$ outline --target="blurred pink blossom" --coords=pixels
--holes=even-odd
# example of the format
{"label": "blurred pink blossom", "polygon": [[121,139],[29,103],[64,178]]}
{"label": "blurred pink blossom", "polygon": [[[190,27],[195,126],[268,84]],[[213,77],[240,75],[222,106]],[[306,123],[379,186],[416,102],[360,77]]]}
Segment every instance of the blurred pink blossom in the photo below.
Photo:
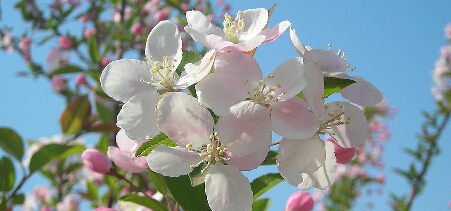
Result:
{"label": "blurred pink blossom", "polygon": [[139,23],[137,23],[133,25],[131,29],[131,32],[135,35],[141,35],[143,31],[143,26]]}
{"label": "blurred pink blossom", "polygon": [[33,190],[33,194],[35,195],[36,200],[40,201],[41,202],[46,202],[51,200],[52,195],[49,188],[45,185],[37,185],[39,186],[35,186]]}
{"label": "blurred pink blossom", "polygon": [[42,205],[40,209],[40,211],[52,211],[52,207],[48,205]]}
{"label": "blurred pink blossom", "polygon": [[85,74],[80,73],[82,74],[78,74],[75,79],[76,86],[77,88],[82,85],[87,85],[87,81],[84,75]]}
{"label": "blurred pink blossom", "polygon": [[14,50],[14,46],[12,41],[12,37],[7,29],[3,29],[2,34],[3,32],[3,35],[1,43],[1,47],[5,49],[8,54],[11,54]]}
{"label": "blurred pink blossom", "polygon": [[110,59],[106,57],[105,57],[101,60],[101,64],[104,66],[106,66],[110,63]]}
{"label": "blurred pink blossom", "polygon": [[78,198],[73,194],[69,194],[64,197],[63,201],[58,202],[56,205],[56,210],[59,211],[78,211],[79,209],[79,205],[80,203]]}
{"label": "blurred pink blossom", "polygon": [[447,39],[451,39],[451,23],[449,23],[445,28],[444,30],[445,34],[445,36]]}
{"label": "blurred pink blossom", "polygon": [[95,211],[118,211],[116,210],[111,208],[105,207],[99,207],[94,210]]}
{"label": "blurred pink blossom", "polygon": [[31,62],[31,40],[27,37],[25,36],[19,41],[18,46],[19,50],[21,51],[24,57],[25,61],[30,62]]}
{"label": "blurred pink blossom", "polygon": [[55,92],[59,92],[66,88],[67,82],[62,76],[58,75],[57,75],[53,77],[52,76],[51,82],[51,86],[53,91]]}
{"label": "blurred pink blossom", "polygon": [[190,8],[190,6],[189,5],[185,3],[181,3],[180,6],[182,10],[186,13],[186,10],[187,12]]}
{"label": "blurred pink blossom", "polygon": [[88,39],[93,36],[96,35],[97,31],[95,28],[86,28],[84,31],[84,36],[87,40]]}
{"label": "blurred pink blossom", "polygon": [[62,49],[67,49],[71,48],[72,44],[72,42],[70,38],[71,37],[65,36],[67,35],[63,35],[58,38],[58,42]]}
{"label": "blurred pink blossom", "polygon": [[311,193],[301,191],[297,191],[299,192],[296,192],[290,196],[286,204],[285,211],[309,211],[313,209],[314,203],[314,202],[310,194]]}
{"label": "blurred pink blossom", "polygon": [[92,20],[93,19],[93,15],[89,13],[87,14],[85,14],[79,17],[78,20],[79,21],[82,23],[86,23]]}
{"label": "blurred pink blossom", "polygon": [[109,173],[112,166],[111,162],[108,159],[106,155],[99,151],[95,149],[86,149],[82,154],[83,162],[84,166],[90,170],[95,172],[102,173]]}
{"label": "blurred pink blossom", "polygon": [[142,15],[154,13],[158,10],[159,0],[150,0],[152,1],[148,1],[144,6],[141,12]]}
{"label": "blurred pink blossom", "polygon": [[58,48],[54,47],[52,47],[51,51],[48,55],[46,60],[48,65],[47,74],[49,74],[61,67],[69,64],[70,62],[70,54],[67,52],[62,51]]}
{"label": "blurred pink blossom", "polygon": [[154,17],[154,18],[156,21],[160,21],[167,20],[169,16],[169,14],[171,11],[171,7],[163,7],[165,8],[158,10],[160,11],[155,12]]}

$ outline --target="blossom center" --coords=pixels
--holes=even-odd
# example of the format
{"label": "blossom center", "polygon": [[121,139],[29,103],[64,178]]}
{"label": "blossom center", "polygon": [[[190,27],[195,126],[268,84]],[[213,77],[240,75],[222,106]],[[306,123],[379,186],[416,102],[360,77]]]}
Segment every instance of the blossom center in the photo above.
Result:
{"label": "blossom center", "polygon": [[[345,114],[343,111],[343,105],[340,105],[338,102],[337,105],[338,106],[340,107],[335,109],[331,112],[328,112],[325,117],[324,116],[325,121],[322,121],[319,129],[319,133],[324,135],[326,133],[326,129],[330,129],[333,126],[345,125],[350,124],[351,118],[349,117],[343,118],[344,114]],[[325,105],[326,110],[329,106],[330,105]],[[336,134],[331,134],[334,135]]]}
{"label": "blossom center", "polygon": [[216,131],[214,134],[210,135],[211,143],[204,145],[200,148],[199,149],[195,149],[191,143],[186,145],[187,151],[196,152],[200,155],[199,156],[203,158],[203,160],[198,163],[194,165],[190,165],[190,168],[193,169],[197,166],[198,166],[202,163],[206,162],[206,164],[205,168],[201,170],[201,174],[202,173],[211,165],[216,163],[217,162],[222,162],[226,160],[230,160],[230,158],[226,158],[227,154],[226,155],[227,148],[221,146],[221,142],[218,139],[218,135]]}
{"label": "blossom center", "polygon": [[[284,94],[286,94],[284,92],[277,95],[275,93],[276,88],[281,88],[280,82],[278,82],[272,87],[268,86],[263,80],[260,80],[254,87],[251,91],[248,91],[249,99],[262,104],[266,105],[273,101],[278,101],[279,99],[278,98]],[[273,75],[269,75],[268,78],[270,78],[274,77]],[[245,81],[246,85],[247,81]]]}
{"label": "blossom center", "polygon": [[[150,86],[154,87],[162,94],[165,92],[172,91],[179,77],[175,70],[176,67],[172,63],[177,61],[176,60],[170,61],[168,56],[163,56],[162,61],[154,61],[153,66],[150,70],[150,71],[152,75],[151,80],[150,82],[146,81],[142,78],[139,80],[143,83],[147,83]],[[153,57],[151,57],[152,61]]]}
{"label": "blossom center", "polygon": [[226,36],[227,36],[227,40],[236,44],[239,43],[240,37],[245,27],[243,12],[239,11],[235,20],[229,15],[227,14],[224,15],[224,19],[225,19],[223,23],[224,28],[223,30]]}

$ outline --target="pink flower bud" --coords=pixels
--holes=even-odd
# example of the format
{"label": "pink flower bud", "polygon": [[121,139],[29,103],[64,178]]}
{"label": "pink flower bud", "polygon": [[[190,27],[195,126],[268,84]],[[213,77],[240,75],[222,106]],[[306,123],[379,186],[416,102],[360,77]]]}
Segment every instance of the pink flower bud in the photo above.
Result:
{"label": "pink flower bud", "polygon": [[143,28],[141,24],[139,23],[135,24],[134,24],[131,29],[131,32],[135,35],[141,35],[143,31]]}
{"label": "pink flower bud", "polygon": [[70,38],[70,37],[63,35],[58,38],[58,42],[60,45],[62,49],[68,49],[72,46],[72,42]]}
{"label": "pink flower bud", "polygon": [[167,20],[168,17],[170,12],[171,12],[171,8],[169,7],[164,7],[164,8],[158,11],[154,14],[154,19],[158,21],[160,21]]}
{"label": "pink flower bud", "polygon": [[116,211],[116,210],[111,208],[105,207],[99,207],[94,210],[95,211]]}
{"label": "pink flower bud", "polygon": [[82,85],[86,85],[87,83],[87,81],[84,75],[85,74],[78,74],[75,79],[76,86],[78,87]]}
{"label": "pink flower bud", "polygon": [[101,64],[104,66],[107,66],[110,62],[109,58],[106,57],[101,60]]}
{"label": "pink flower bud", "polygon": [[385,178],[384,174],[380,173],[376,176],[377,181],[381,184],[385,184]]}
{"label": "pink flower bud", "polygon": [[203,8],[203,6],[199,4],[199,6],[198,4],[195,8],[196,11],[198,11],[202,12]]}
{"label": "pink flower bud", "polygon": [[107,173],[109,172],[112,165],[110,161],[108,159],[106,155],[99,151],[95,149],[87,149],[82,153],[83,163],[85,167],[92,171],[100,173]]}
{"label": "pink flower bud", "polygon": [[86,39],[88,39],[96,34],[97,30],[94,28],[88,28],[84,30],[84,35]]}
{"label": "pink flower bud", "polygon": [[22,38],[18,44],[18,47],[19,49],[22,53],[24,57],[24,58],[27,62],[31,62],[31,40],[27,37],[26,36]]}
{"label": "pink flower bud", "polygon": [[314,206],[314,202],[310,194],[311,193],[300,191],[297,192],[291,195],[287,201],[285,211],[308,211],[312,210]]}
{"label": "pink flower bud", "polygon": [[328,141],[332,142],[334,145],[335,156],[336,156],[337,163],[345,164],[351,161],[355,154],[355,148],[344,148],[338,145],[333,139],[329,138]]}
{"label": "pink flower bud", "polygon": [[51,206],[47,205],[42,205],[40,209],[40,211],[52,211],[52,210]]}
{"label": "pink flower bud", "polygon": [[86,14],[81,16],[77,19],[82,23],[86,23],[89,22],[93,18],[91,14]]}
{"label": "pink flower bud", "polygon": [[185,3],[181,3],[180,6],[182,10],[186,13],[190,8],[190,6],[189,5]]}
{"label": "pink flower bud", "polygon": [[56,76],[54,76],[51,81],[51,86],[53,91],[58,92],[59,92],[66,88],[67,82],[62,76],[58,75]]}

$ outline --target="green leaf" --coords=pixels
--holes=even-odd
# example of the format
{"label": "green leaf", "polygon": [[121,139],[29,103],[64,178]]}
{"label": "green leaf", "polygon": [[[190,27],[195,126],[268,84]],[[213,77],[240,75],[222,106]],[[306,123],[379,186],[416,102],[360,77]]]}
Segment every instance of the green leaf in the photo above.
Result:
{"label": "green leaf", "polygon": [[252,211],[266,211],[268,210],[271,203],[271,199],[267,198],[263,198],[265,199],[262,199],[254,201],[252,209]]}
{"label": "green leaf", "polygon": [[109,138],[107,133],[103,133],[99,140],[99,141],[96,142],[95,149],[96,149],[104,153],[105,154],[107,153],[109,145]]}
{"label": "green leaf", "polygon": [[25,195],[23,194],[17,194],[19,195],[15,195],[11,203],[11,204],[20,205],[24,203],[25,199]]}
{"label": "green leaf", "polygon": [[276,152],[278,151],[270,150],[267,155],[265,159],[261,165],[275,165],[276,163],[276,157],[278,153]]}
{"label": "green leaf", "polygon": [[30,173],[31,174],[53,161],[64,158],[70,155],[79,153],[83,152],[86,148],[82,145],[70,145],[54,144],[50,144],[42,147],[34,154],[33,155],[30,161],[29,169]]}
{"label": "green leaf", "polygon": [[89,53],[90,57],[94,64],[95,63],[99,63],[101,59],[100,60],[100,56],[98,52],[98,48],[96,38],[97,37],[93,36],[89,39],[88,43]]}
{"label": "green leaf", "polygon": [[23,156],[24,151],[23,142],[22,138],[13,130],[9,128],[0,128],[0,146],[5,152],[9,154],[15,158],[19,161],[21,161]]}
{"label": "green leaf", "polygon": [[116,115],[114,115],[114,112],[110,109],[105,106],[101,103],[97,103],[96,101],[95,106],[96,104],[96,110],[99,115],[100,119],[104,122],[109,123],[115,123],[116,119]]}
{"label": "green leaf", "polygon": [[131,202],[144,206],[151,209],[155,211],[165,211],[167,210],[165,206],[165,205],[158,201],[149,197],[137,195],[138,194],[127,194],[129,195],[122,196],[119,200]]}
{"label": "green leaf", "polygon": [[62,132],[66,135],[70,135],[80,131],[83,127],[91,112],[91,106],[89,100],[87,96],[83,96],[76,98],[73,102],[69,103],[69,104],[63,112],[60,118],[60,124]]}
{"label": "green leaf", "polygon": [[324,97],[327,97],[338,91],[354,83],[355,83],[355,81],[348,79],[337,78],[331,77],[324,77]]}
{"label": "green leaf", "polygon": [[73,65],[66,65],[68,66],[64,66],[57,69],[48,75],[51,77],[52,76],[64,74],[76,73],[83,72],[83,69],[77,66]]}
{"label": "green leaf", "polygon": [[2,192],[5,191],[9,191],[13,188],[15,181],[15,171],[14,166],[11,160],[7,157],[2,157],[2,158],[0,161],[0,172],[1,170],[0,177],[0,189]]}
{"label": "green leaf", "polygon": [[205,193],[205,185],[203,184],[193,187],[191,186],[191,182],[188,176],[184,175],[179,177],[164,177],[166,182],[167,186],[171,192],[174,198],[180,205],[184,211],[210,211]]}
{"label": "green leaf", "polygon": [[254,200],[255,200],[264,193],[279,183],[285,180],[284,179],[279,173],[268,173],[270,174],[263,175],[253,180],[251,184],[251,188],[254,195]]}
{"label": "green leaf", "polygon": [[136,152],[135,155],[137,157],[146,156],[150,154],[150,153],[156,146],[161,145],[166,145],[170,147],[174,147],[178,145],[175,143],[166,136],[165,134],[161,133],[160,134],[151,139],[147,142],[142,145],[141,146]]}
{"label": "green leaf", "polygon": [[190,63],[194,63],[202,59],[201,55],[193,51],[186,50],[182,50],[182,59],[179,65],[176,70],[176,71],[180,76],[184,68],[185,64]]}
{"label": "green leaf", "polygon": [[[194,187],[204,183],[204,179],[208,171],[212,166],[213,165],[208,165],[204,162],[198,166],[195,168],[194,168],[192,172],[188,174],[191,182],[191,185]],[[204,170],[204,173],[202,173],[202,170]]]}
{"label": "green leaf", "polygon": [[86,182],[87,188],[87,189],[89,196],[92,201],[99,201],[98,187],[96,187],[96,186],[93,182],[89,181]]}

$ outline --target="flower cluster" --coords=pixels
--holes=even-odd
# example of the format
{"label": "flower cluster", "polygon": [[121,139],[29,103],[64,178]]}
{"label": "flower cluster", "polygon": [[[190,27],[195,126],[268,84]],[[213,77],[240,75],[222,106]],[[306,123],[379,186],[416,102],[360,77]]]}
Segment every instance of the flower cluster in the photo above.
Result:
{"label": "flower cluster", "polygon": [[[240,171],[254,170],[264,161],[272,144],[272,131],[283,137],[278,148],[277,167],[280,173],[287,182],[301,189],[318,188],[324,189],[330,185],[335,174],[337,159],[335,155],[334,144],[343,148],[357,148],[369,137],[368,123],[362,110],[354,104],[365,106],[378,104],[383,98],[381,91],[360,77],[348,76],[348,65],[341,50],[336,53],[330,50],[312,49],[303,45],[299,40],[293,28],[290,29],[290,39],[301,58],[292,58],[283,63],[264,79],[257,61],[247,53],[262,44],[274,41],[292,24],[286,20],[271,28],[265,28],[268,21],[268,10],[259,8],[240,11],[234,19],[226,13],[223,30],[215,26],[199,11],[188,11],[186,15],[188,23],[184,30],[197,42],[210,49],[200,61],[185,64],[183,68],[178,68],[183,59],[181,35],[175,23],[168,21],[160,21],[148,36],[145,51],[145,61],[126,59],[111,62],[102,72],[101,85],[107,95],[124,104],[117,118],[117,124],[131,140],[150,139],[163,132],[178,146],[157,145],[147,157],[149,169],[165,176],[175,177],[188,174],[198,167],[205,180],[205,190],[210,208],[214,210],[251,210],[253,196],[248,179]],[[332,102],[325,104],[324,85],[325,77],[350,81],[353,83],[337,92],[350,102]],[[333,140],[324,142],[320,137],[328,133]]]}

